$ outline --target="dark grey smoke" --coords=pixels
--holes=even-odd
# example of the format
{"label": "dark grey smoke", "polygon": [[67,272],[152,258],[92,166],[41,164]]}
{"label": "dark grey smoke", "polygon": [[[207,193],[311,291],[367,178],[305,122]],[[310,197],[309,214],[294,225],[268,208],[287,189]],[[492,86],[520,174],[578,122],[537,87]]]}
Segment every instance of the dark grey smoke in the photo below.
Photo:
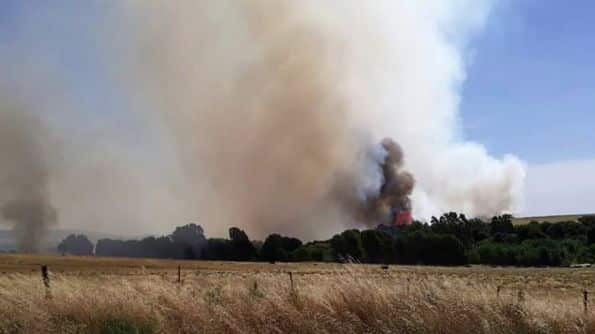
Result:
{"label": "dark grey smoke", "polygon": [[382,142],[382,146],[386,151],[387,155],[381,166],[383,172],[384,182],[380,190],[380,195],[377,199],[386,205],[391,208],[403,211],[411,211],[411,203],[410,196],[415,183],[412,174],[402,170],[404,159],[403,152],[401,148],[396,142],[389,138],[385,138]]}
{"label": "dark grey smoke", "polygon": [[[385,138],[377,145],[368,148],[361,159],[363,162],[362,171],[355,176],[349,174],[341,177],[334,192],[339,204],[356,222],[371,226],[382,223],[391,223],[398,212],[411,211],[412,207],[410,197],[415,184],[412,174],[403,169],[404,161],[404,155],[400,145],[390,138]],[[361,180],[362,176],[368,180]]]}
{"label": "dark grey smoke", "polygon": [[[26,95],[23,99],[34,106],[28,112],[59,127],[65,157],[57,160],[35,120],[16,128],[11,118],[20,119],[25,113],[0,109],[0,206],[22,200],[41,208],[57,207],[61,226],[135,234],[140,230],[162,231],[167,225],[198,219],[210,233],[222,237],[229,225],[239,226],[260,239],[273,231],[308,238],[323,238],[343,228],[344,216],[384,218],[407,196],[392,196],[391,178],[385,176],[381,165],[388,151],[379,144],[368,154],[370,140],[359,141],[361,132],[375,141],[389,134],[407,150],[407,169],[414,171],[417,183],[413,199],[417,218],[426,218],[450,210],[463,211],[471,216],[496,214],[514,209],[522,194],[523,166],[514,156],[496,160],[478,143],[460,141],[457,105],[464,72],[463,49],[471,31],[470,23],[481,25],[487,10],[461,10],[486,1],[407,1],[379,0],[371,2],[332,0],[326,1],[207,0],[112,2],[84,21],[70,14],[72,6],[22,8],[19,24],[9,43],[0,43],[0,83],[8,83],[1,91]],[[50,210],[40,209],[36,219],[0,212],[0,221],[24,228],[23,238],[37,235],[28,227],[52,225]],[[48,149],[45,156],[38,153],[41,146]],[[35,129],[12,134],[13,129]],[[398,182],[399,194],[407,182]],[[49,154],[53,168],[46,167]]]}
{"label": "dark grey smoke", "polygon": [[40,250],[40,246],[48,230],[49,226],[55,224],[57,220],[57,212],[47,201],[45,197],[33,193],[21,197],[6,203],[1,208],[3,218],[12,222],[15,231],[18,237],[20,250],[26,252],[36,252]]}
{"label": "dark grey smoke", "polygon": [[357,215],[362,219],[369,224],[372,223],[391,223],[396,213],[403,211],[412,211],[410,196],[415,184],[412,174],[403,170],[404,156],[402,149],[395,141],[390,138],[384,138],[381,143],[382,152],[384,156],[379,165],[382,177],[381,185],[378,193],[367,197],[362,211]]}
{"label": "dark grey smoke", "polygon": [[32,252],[39,251],[44,237],[49,227],[57,222],[57,213],[50,202],[48,191],[48,161],[47,150],[44,146],[51,141],[47,130],[38,118],[29,114],[21,108],[4,105],[0,105],[0,150],[1,154],[0,167],[0,212],[3,223],[10,225],[17,232],[20,251]]}

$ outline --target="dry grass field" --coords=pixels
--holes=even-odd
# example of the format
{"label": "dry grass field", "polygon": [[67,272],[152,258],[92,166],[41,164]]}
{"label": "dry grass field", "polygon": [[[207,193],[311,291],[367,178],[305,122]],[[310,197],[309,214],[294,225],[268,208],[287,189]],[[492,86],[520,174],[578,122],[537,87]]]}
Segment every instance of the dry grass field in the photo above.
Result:
{"label": "dry grass field", "polygon": [[[478,267],[458,268],[391,266],[385,270],[380,265],[338,264],[245,263],[19,255],[0,255],[0,333],[595,333],[595,269],[546,268],[526,269]],[[50,290],[44,287],[40,273],[40,264],[48,264],[50,272]],[[584,311],[583,290],[588,290],[588,311]],[[177,265],[182,267],[181,283],[177,282]]]}

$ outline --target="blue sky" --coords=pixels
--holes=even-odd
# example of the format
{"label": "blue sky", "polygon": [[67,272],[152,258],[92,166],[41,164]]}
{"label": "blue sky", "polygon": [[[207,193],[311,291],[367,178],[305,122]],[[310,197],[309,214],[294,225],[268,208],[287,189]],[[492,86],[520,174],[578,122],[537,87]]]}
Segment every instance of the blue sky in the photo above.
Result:
{"label": "blue sky", "polygon": [[[472,39],[466,57],[466,79],[462,86],[461,115],[464,138],[483,144],[492,155],[514,154],[528,164],[526,207],[522,214],[554,214],[570,212],[594,212],[595,208],[589,200],[595,197],[595,76],[595,19],[595,2],[587,0],[562,1],[516,0],[497,1],[483,30]],[[0,50],[11,49],[12,44],[25,43],[23,50],[33,53],[37,51],[62,70],[62,83],[87,113],[113,113],[114,117],[80,117],[91,127],[99,131],[135,121],[124,119],[117,106],[125,106],[123,97],[106,76],[108,67],[95,43],[94,31],[86,23],[99,20],[105,14],[103,2],[86,2],[84,6],[73,2],[36,3],[7,0],[0,3]],[[137,134],[121,140],[139,140]]]}
{"label": "blue sky", "polygon": [[[95,31],[108,14],[108,3],[97,1],[88,1],[83,4],[70,1],[38,2],[24,2],[16,0],[7,0],[0,3],[0,48],[17,52],[16,57],[27,67],[28,75],[36,76],[35,72],[50,69],[58,73],[52,76],[52,80],[60,80],[56,84],[61,85],[61,93],[68,94],[62,98],[76,107],[75,118],[60,119],[60,125],[94,131],[108,137],[118,133],[130,132],[129,138],[119,138],[131,142],[140,141],[139,132],[140,128],[132,126],[139,120],[133,119],[134,113],[121,112],[128,107],[127,97],[115,86],[105,54],[97,41],[103,32]],[[21,67],[10,73],[16,77],[21,76]],[[125,127],[126,131],[111,131]],[[71,124],[64,124],[64,120],[69,120]]]}
{"label": "blue sky", "polygon": [[[496,2],[483,31],[475,36],[466,57],[466,79],[463,85],[461,107],[464,137],[486,145],[489,152],[497,156],[512,153],[531,164],[538,164],[589,159],[595,158],[595,136],[592,129],[595,119],[595,65],[593,59],[595,52],[595,21],[591,19],[595,11],[595,2],[586,0],[566,1],[505,0]],[[35,41],[35,45],[27,45],[27,50],[40,50],[50,61],[63,67],[63,83],[89,112],[100,109],[102,113],[118,109],[109,107],[122,103],[117,91],[110,87],[105,75],[105,64],[101,62],[101,52],[94,43],[94,33],[89,23],[104,15],[102,3],[88,2],[85,6],[27,3],[16,1],[4,1],[0,7],[0,47],[19,42],[21,34],[29,35],[24,41]],[[120,114],[94,121],[93,127],[111,127],[122,122]],[[49,27],[40,38],[32,39],[27,28],[45,26]]]}
{"label": "blue sky", "polygon": [[464,83],[461,110],[466,138],[485,144],[491,153],[498,155],[513,153],[531,164],[595,158],[595,133],[592,128],[595,123],[595,29],[595,2],[586,0],[568,1],[547,1],[526,0],[505,2],[496,5],[483,32],[476,37],[471,46],[471,54],[467,68],[467,79]]}
{"label": "blue sky", "polygon": [[[595,63],[592,58],[595,53],[595,20],[591,19],[595,11],[595,2],[586,0],[564,1],[505,0],[496,2],[484,30],[473,39],[466,57],[466,78],[462,90],[461,115],[465,138],[484,144],[490,153],[499,156],[509,153],[515,154],[528,163],[535,164],[595,158],[595,135],[592,129],[595,119]],[[19,1],[4,1],[0,7],[0,46],[19,42],[19,36],[29,34],[26,27],[48,25],[42,37],[34,41],[35,45],[27,45],[26,50],[42,50],[45,57],[55,57],[63,68],[64,82],[76,96],[77,100],[91,111],[101,109],[103,114],[118,108],[110,108],[123,102],[105,77],[105,65],[101,61],[101,53],[93,42],[93,32],[84,22],[96,20],[106,13],[101,3],[89,3],[82,7],[34,3],[24,4]],[[105,127],[113,126],[113,121],[122,122],[119,118],[102,117]],[[94,127],[101,127],[102,123],[95,123]]]}
{"label": "blue sky", "polygon": [[[595,123],[595,37],[594,2],[587,0],[564,1],[514,0],[496,1],[483,31],[475,36],[466,57],[466,80],[463,85],[461,108],[464,137],[487,146],[489,152],[498,156],[511,152],[530,164],[538,164],[595,158],[595,135],[592,128]],[[35,44],[26,46],[26,50],[40,50],[49,61],[62,67],[64,84],[88,111],[101,109],[103,114],[122,102],[105,77],[105,64],[101,62],[101,52],[94,43],[93,24],[85,24],[105,15],[101,2],[88,2],[83,6],[59,4],[29,3],[7,0],[0,5],[0,46],[27,41]],[[94,127],[110,127],[122,121],[121,114],[116,117],[103,117]],[[39,26],[46,26],[39,38],[30,38],[31,34],[39,35]],[[36,32],[26,31],[35,26]],[[29,38],[19,39],[24,34]]]}

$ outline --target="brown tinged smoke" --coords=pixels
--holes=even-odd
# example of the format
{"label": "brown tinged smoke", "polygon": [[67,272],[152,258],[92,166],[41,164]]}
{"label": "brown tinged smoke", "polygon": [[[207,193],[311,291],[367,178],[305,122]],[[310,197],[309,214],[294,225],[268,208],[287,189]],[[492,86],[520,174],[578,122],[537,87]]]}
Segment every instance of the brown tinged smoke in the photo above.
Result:
{"label": "brown tinged smoke", "polygon": [[52,206],[48,194],[48,172],[47,149],[43,145],[49,141],[49,136],[40,119],[30,115],[22,109],[3,105],[0,110],[0,150],[1,154],[0,173],[0,205],[1,219],[16,231],[18,238],[18,246],[21,251],[32,252],[39,251],[44,237],[49,227],[57,222],[57,212]]}
{"label": "brown tinged smoke", "polygon": [[[332,0],[327,1],[207,0],[196,2],[128,2],[114,8],[104,49],[122,88],[146,118],[153,119],[176,152],[184,184],[175,189],[190,202],[187,206],[210,234],[224,235],[226,226],[239,226],[258,238],[274,231],[306,238],[324,237],[351,224],[385,222],[394,212],[412,207],[409,198],[414,178],[403,172],[400,150],[388,142],[382,150],[371,144],[388,135],[407,151],[407,169],[415,172],[414,215],[423,219],[452,209],[472,216],[491,215],[516,210],[522,196],[524,165],[513,155],[495,159],[479,144],[462,140],[458,113],[459,91],[465,73],[463,51],[469,36],[481,27],[489,11],[488,1],[446,1],[436,2],[379,0],[371,2]],[[381,153],[390,151],[387,163]]]}
{"label": "brown tinged smoke", "polygon": [[[289,233],[302,237],[320,237],[336,231],[345,219],[339,202],[332,191],[340,175],[360,176],[351,171],[362,145],[355,138],[351,116],[353,107],[345,90],[343,67],[335,56],[341,43],[331,31],[314,30],[304,23],[302,13],[294,12],[289,4],[253,2],[246,8],[234,5],[230,12],[226,6],[210,2],[208,6],[204,4],[189,5],[188,10],[177,10],[164,16],[160,6],[150,6],[142,19],[153,17],[163,25],[149,25],[131,40],[141,43],[135,50],[161,50],[139,53],[129,66],[131,89],[148,88],[144,95],[148,102],[143,104],[155,107],[160,118],[174,136],[175,144],[191,185],[187,196],[197,203],[200,220],[214,234],[222,234],[227,226],[240,226],[260,238],[271,232]],[[226,21],[224,27],[210,19],[219,15],[230,17],[241,15],[236,21]],[[356,179],[349,181],[351,191],[355,191]],[[150,23],[142,21],[140,27]]]}
{"label": "brown tinged smoke", "polygon": [[[122,19],[136,28],[132,35],[118,34],[129,58],[123,65],[124,82],[128,83],[130,95],[141,98],[139,104],[151,109],[173,141],[188,181],[187,199],[194,201],[198,217],[210,233],[223,234],[227,226],[239,226],[259,238],[274,231],[308,238],[323,237],[347,225],[375,224],[388,221],[397,210],[409,210],[413,179],[410,174],[402,172],[403,156],[400,147],[389,138],[378,147],[369,143],[376,140],[361,119],[364,112],[357,99],[363,82],[354,82],[345,48],[350,40],[322,16],[318,17],[296,3],[257,1],[249,2],[209,1],[176,5],[154,3],[132,6],[131,17]],[[115,63],[122,60],[121,48],[117,47]]]}
{"label": "brown tinged smoke", "polygon": [[[13,58],[2,53],[1,68],[34,68],[43,80],[29,80],[21,69],[1,78],[27,95],[44,97],[23,100],[34,104],[27,112],[1,109],[0,144],[4,158],[0,166],[0,205],[4,206],[0,218],[23,233],[23,239],[33,245],[60,212],[60,226],[134,234],[161,231],[191,221],[198,221],[210,235],[224,236],[229,226],[238,226],[258,239],[275,232],[306,238],[325,238],[349,225],[374,224],[388,221],[394,213],[411,207],[413,177],[404,171],[401,149],[389,141],[375,145],[388,134],[407,151],[407,170],[415,172],[414,215],[421,219],[450,210],[485,216],[514,209],[522,193],[523,166],[514,156],[496,160],[479,144],[458,141],[457,92],[464,69],[459,47],[445,37],[444,26],[455,32],[466,27],[467,7],[483,1],[462,1],[433,3],[383,0],[369,2],[333,0],[325,1],[208,0],[161,2],[139,1],[111,3],[98,14],[99,20],[72,20],[70,15],[55,15],[61,8],[53,8],[50,15],[35,7],[24,23],[27,33],[19,38]],[[52,16],[54,24],[99,46],[90,50],[75,50],[89,43],[73,43],[59,54],[92,54],[101,64],[84,61],[91,73],[101,73],[102,80],[82,90],[92,93],[97,104],[88,111],[87,99],[69,84],[79,66],[65,66],[61,57],[48,56],[39,50],[39,41],[48,38],[47,25],[39,23],[38,16]],[[44,124],[53,124],[61,130],[55,133],[64,144],[59,153],[47,142]],[[58,59],[55,69],[44,72],[38,69],[52,59]],[[10,78],[18,78],[26,84],[15,85]]]}

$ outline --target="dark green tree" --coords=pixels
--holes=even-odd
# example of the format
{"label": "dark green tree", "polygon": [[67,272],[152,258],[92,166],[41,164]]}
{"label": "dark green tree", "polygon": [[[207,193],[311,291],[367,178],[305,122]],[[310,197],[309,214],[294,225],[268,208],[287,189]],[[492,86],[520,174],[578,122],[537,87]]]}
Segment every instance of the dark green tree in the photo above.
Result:
{"label": "dark green tree", "polygon": [[266,238],[264,243],[261,249],[261,255],[263,259],[270,262],[283,261],[288,261],[288,254],[283,248],[283,243],[282,236],[278,234],[271,234]]}
{"label": "dark green tree", "polygon": [[93,255],[94,246],[92,242],[84,235],[80,234],[71,234],[63,240],[60,243],[57,248],[62,253],[66,253],[74,255]]}
{"label": "dark green tree", "polygon": [[595,227],[592,227],[588,230],[587,235],[587,243],[590,244],[588,245],[595,244]]}
{"label": "dark green tree", "polygon": [[177,227],[170,236],[171,239],[175,248],[176,258],[193,259],[197,259],[201,257],[203,248],[207,245],[207,241],[204,235],[204,232],[201,226],[193,223],[178,227]]}
{"label": "dark green tree", "polygon": [[261,257],[265,260],[270,262],[283,261],[288,261],[293,259],[289,256],[303,244],[298,238],[285,237],[278,234],[271,234],[266,238],[264,243],[261,249]]}
{"label": "dark green tree", "polygon": [[494,235],[498,233],[505,234],[514,233],[514,227],[512,223],[512,216],[508,214],[498,216],[494,216],[491,221],[490,226],[490,234]]}
{"label": "dark green tree", "polygon": [[208,238],[206,247],[202,251],[201,257],[208,260],[233,260],[235,255],[234,250],[232,244],[229,240],[217,238]]}
{"label": "dark green tree", "polygon": [[387,234],[383,232],[375,230],[366,230],[360,233],[365,262],[370,263],[389,263],[393,262],[392,255],[392,238]]}
{"label": "dark green tree", "polygon": [[416,231],[407,235],[400,236],[395,240],[394,247],[397,263],[408,264],[443,265],[447,266],[454,265],[461,265],[466,263],[467,259],[464,246],[454,235],[437,234],[426,231]]}
{"label": "dark green tree", "polygon": [[347,230],[338,235],[335,235],[330,241],[334,256],[339,260],[348,261],[361,261],[363,254],[363,249],[361,239],[360,231],[355,229],[350,229],[352,230]]}
{"label": "dark green tree", "polygon": [[233,260],[240,261],[247,261],[256,257],[256,249],[244,231],[235,227],[229,228],[230,241],[233,253]]}

